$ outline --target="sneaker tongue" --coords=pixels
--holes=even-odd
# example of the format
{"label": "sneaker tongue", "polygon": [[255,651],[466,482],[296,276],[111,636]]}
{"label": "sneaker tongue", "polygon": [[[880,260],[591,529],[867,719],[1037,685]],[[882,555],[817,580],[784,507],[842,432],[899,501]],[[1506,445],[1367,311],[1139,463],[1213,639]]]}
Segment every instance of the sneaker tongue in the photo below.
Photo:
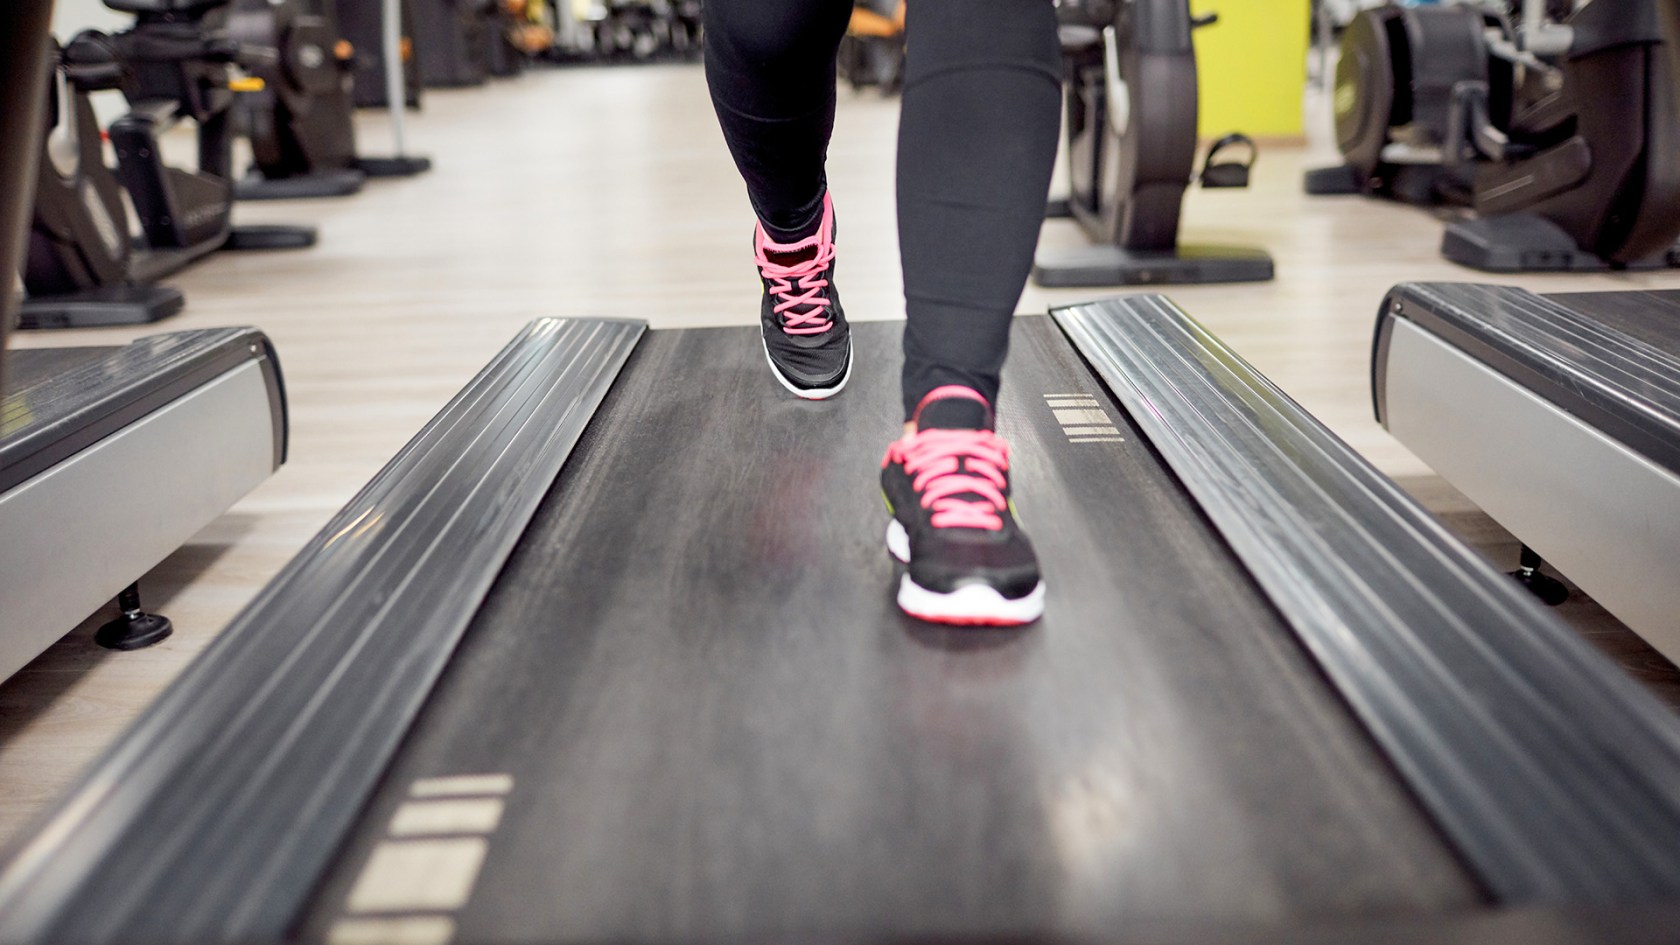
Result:
{"label": "sneaker tongue", "polygon": [[992,430],[993,426],[989,408],[980,401],[965,397],[944,397],[924,404],[920,409],[917,430],[944,429]]}
{"label": "sneaker tongue", "polygon": [[764,254],[767,260],[777,265],[790,268],[815,259],[820,248],[814,244],[788,250],[772,250],[767,248]]}

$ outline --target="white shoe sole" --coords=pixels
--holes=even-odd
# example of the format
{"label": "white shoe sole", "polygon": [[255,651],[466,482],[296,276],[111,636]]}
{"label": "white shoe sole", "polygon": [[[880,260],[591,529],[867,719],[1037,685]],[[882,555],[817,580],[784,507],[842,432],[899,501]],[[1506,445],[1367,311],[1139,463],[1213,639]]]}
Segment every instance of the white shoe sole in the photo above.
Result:
{"label": "white shoe sole", "polygon": [[786,377],[775,363],[769,352],[767,343],[761,332],[761,343],[767,362],[771,368],[773,374],[783,387],[801,399],[814,400],[828,399],[841,391],[846,385],[852,371],[854,354],[851,341],[848,336],[847,366],[838,383],[829,388],[800,388]]}
{"label": "white shoe sole", "polygon": [[[897,596],[898,606],[908,615],[930,622],[962,625],[1013,626],[1036,621],[1043,613],[1046,589],[1042,579],[1028,595],[1014,600],[1006,598],[993,588],[982,585],[968,585],[948,593],[935,592],[918,586],[906,572],[902,577]],[[909,564],[909,544],[907,532],[895,517],[889,523],[886,538],[887,550],[899,562]]]}

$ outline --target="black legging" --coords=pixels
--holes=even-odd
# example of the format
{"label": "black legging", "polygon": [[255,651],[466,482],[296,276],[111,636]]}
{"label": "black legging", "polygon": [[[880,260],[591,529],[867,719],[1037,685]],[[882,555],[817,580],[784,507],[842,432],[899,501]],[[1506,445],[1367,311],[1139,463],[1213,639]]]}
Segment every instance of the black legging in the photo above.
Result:
{"label": "black legging", "polygon": [[[968,385],[995,402],[1014,308],[1030,269],[1056,150],[1059,125],[1061,59],[1052,0],[907,0],[907,65],[898,142],[897,189],[899,230],[908,320],[904,337],[903,392],[907,419],[926,392],[945,384]],[[824,165],[835,113],[836,53],[850,16],[853,0],[705,0],[706,72],[716,113],[759,220],[776,241],[795,241],[815,230],[826,185]]]}

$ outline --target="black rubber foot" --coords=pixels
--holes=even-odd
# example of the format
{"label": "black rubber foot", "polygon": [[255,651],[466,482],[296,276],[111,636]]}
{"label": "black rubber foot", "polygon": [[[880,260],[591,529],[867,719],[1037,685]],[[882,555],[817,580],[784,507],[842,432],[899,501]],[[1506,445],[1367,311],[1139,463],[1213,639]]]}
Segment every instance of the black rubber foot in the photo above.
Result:
{"label": "black rubber foot", "polygon": [[1450,223],[1444,230],[1441,252],[1446,258],[1461,265],[1487,272],[1561,271],[1603,271],[1609,266],[1597,256],[1579,249],[1573,238],[1552,222],[1531,214],[1515,214],[1510,216],[1488,217]]}
{"label": "black rubber foot", "polygon": [[231,230],[222,250],[234,251],[296,249],[311,247],[317,243],[317,230],[313,227],[280,225],[237,226]]}
{"label": "black rubber foot", "polygon": [[413,176],[430,171],[432,167],[431,158],[412,156],[373,158],[363,157],[358,160],[358,167],[368,178],[384,178]]}
{"label": "black rubber foot", "polygon": [[1065,219],[1073,216],[1069,198],[1054,198],[1047,201],[1045,212],[1045,219]]}
{"label": "black rubber foot", "polygon": [[248,201],[336,197],[352,195],[361,190],[368,175],[360,169],[338,169],[291,177],[270,179],[254,174],[236,182],[235,195],[237,200]]}
{"label": "black rubber foot", "polygon": [[1568,599],[1569,591],[1562,582],[1532,569],[1523,568],[1510,574],[1515,579],[1544,604],[1554,607],[1560,605]]}
{"label": "black rubber foot", "polygon": [[1350,164],[1333,167],[1312,169],[1305,172],[1303,181],[1305,193],[1309,195],[1344,195],[1361,194],[1366,190],[1364,176]]}
{"label": "black rubber foot", "polygon": [[24,329],[54,329],[149,324],[177,314],[184,306],[184,297],[178,289],[160,286],[110,286],[74,293],[25,299],[21,307],[18,327]]}
{"label": "black rubber foot", "polygon": [[1096,245],[1041,253],[1035,261],[1033,279],[1046,288],[1137,285],[1192,284],[1268,281],[1273,278],[1273,262],[1268,254],[1260,250],[1240,247],[1182,246],[1175,252],[1132,252],[1110,245]]}
{"label": "black rubber foot", "polygon": [[109,649],[124,650],[134,650],[150,646],[159,642],[171,635],[173,628],[169,619],[159,615],[135,612],[125,614],[103,625],[95,634],[95,640],[99,645]]}

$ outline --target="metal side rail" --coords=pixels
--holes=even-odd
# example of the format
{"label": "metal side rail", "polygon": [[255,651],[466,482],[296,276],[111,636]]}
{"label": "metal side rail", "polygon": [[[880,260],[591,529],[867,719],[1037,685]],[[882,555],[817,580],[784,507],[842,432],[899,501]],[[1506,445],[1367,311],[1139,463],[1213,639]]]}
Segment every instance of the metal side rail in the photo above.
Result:
{"label": "metal side rail", "polygon": [[1386,423],[1386,352],[1397,318],[1415,323],[1673,473],[1680,475],[1680,300],[1672,293],[1632,292],[1592,293],[1546,297],[1515,287],[1468,283],[1405,283],[1391,289],[1378,316],[1373,363],[1373,392],[1378,421]]}
{"label": "metal side rail", "polygon": [[0,399],[0,493],[20,483],[250,360],[259,362],[277,403],[274,419],[274,452],[278,463],[286,457],[286,426],[284,390],[274,346],[262,332],[253,328],[221,328],[166,333],[139,339],[121,347],[98,349],[29,349],[9,354],[14,361],[43,362],[38,371],[18,362],[9,366],[14,385]]}
{"label": "metal side rail", "polygon": [[1664,707],[1451,534],[1384,476],[1164,296],[1142,295],[1056,310],[1053,315],[1182,480],[1490,893],[1502,903],[1598,904],[1672,899],[1680,890],[1680,724]]}
{"label": "metal side rail", "polygon": [[266,941],[279,939],[353,820],[448,660],[478,603],[646,327],[642,323],[545,319],[529,325],[331,521],[92,768],[0,872],[0,942]]}

